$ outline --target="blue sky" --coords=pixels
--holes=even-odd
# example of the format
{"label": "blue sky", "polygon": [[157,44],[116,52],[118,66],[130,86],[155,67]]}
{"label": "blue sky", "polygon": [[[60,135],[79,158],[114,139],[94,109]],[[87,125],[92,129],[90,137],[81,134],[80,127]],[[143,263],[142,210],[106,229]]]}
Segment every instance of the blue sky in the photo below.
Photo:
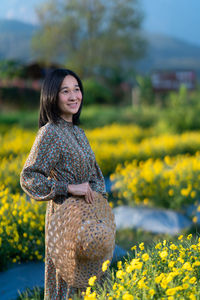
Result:
{"label": "blue sky", "polygon": [[[143,24],[143,28],[150,32],[161,33],[167,34],[167,35],[179,38],[194,44],[200,45],[200,0],[139,0],[141,3],[141,7],[144,11],[145,17]],[[35,6],[39,4],[45,0],[1,0],[0,18],[14,19],[18,19],[26,22],[37,23],[37,18],[35,12],[34,13]]]}

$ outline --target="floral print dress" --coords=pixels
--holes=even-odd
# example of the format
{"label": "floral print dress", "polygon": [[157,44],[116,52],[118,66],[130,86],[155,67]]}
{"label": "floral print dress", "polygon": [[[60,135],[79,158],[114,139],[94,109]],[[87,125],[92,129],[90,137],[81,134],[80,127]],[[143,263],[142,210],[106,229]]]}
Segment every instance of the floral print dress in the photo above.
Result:
{"label": "floral print dress", "polygon": [[[38,133],[29,155],[26,161],[20,176],[20,181],[22,189],[31,197],[39,201],[47,201],[45,228],[46,232],[49,218],[56,210],[56,209],[68,196],[68,184],[80,184],[85,182],[89,182],[91,188],[96,191],[102,193],[104,197],[107,197],[104,178],[102,173],[96,161],[95,156],[91,148],[83,129],[59,117],[57,123],[48,123],[39,129]],[[75,287],[68,287],[67,284],[58,273],[48,253],[48,244],[45,242],[45,294],[44,299],[55,300],[60,300],[67,299],[72,296],[76,289]]]}

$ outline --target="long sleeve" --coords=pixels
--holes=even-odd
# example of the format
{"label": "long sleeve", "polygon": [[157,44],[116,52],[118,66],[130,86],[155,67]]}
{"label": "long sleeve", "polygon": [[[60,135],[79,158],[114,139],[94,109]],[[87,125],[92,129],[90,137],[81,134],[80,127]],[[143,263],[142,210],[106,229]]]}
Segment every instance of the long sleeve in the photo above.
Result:
{"label": "long sleeve", "polygon": [[55,199],[56,196],[63,195],[67,196],[67,187],[68,185],[66,181],[58,181],[51,177],[50,176],[51,172],[59,161],[60,157],[61,149],[61,144],[60,139],[53,125],[49,124],[42,127],[39,131],[31,150],[20,175],[20,183],[22,188],[28,195],[36,200],[50,200]]}
{"label": "long sleeve", "polygon": [[91,147],[87,137],[83,129],[81,129],[82,132],[84,136],[86,142],[90,150],[91,154],[93,158],[93,162],[92,169],[90,176],[89,183],[92,189],[103,194],[103,196],[107,198],[108,196],[107,192],[106,194],[105,182],[104,177],[100,168],[96,160],[95,155]]}

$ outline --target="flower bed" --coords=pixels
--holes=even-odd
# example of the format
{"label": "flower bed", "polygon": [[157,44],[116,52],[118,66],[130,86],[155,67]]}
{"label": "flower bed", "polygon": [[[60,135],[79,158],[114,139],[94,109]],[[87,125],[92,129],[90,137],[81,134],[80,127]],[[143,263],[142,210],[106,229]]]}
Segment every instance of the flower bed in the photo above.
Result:
{"label": "flower bed", "polygon": [[33,260],[42,260],[44,255],[44,233],[45,211],[46,204],[37,202],[33,200],[27,201],[26,195],[15,194],[11,194],[8,188],[4,186],[0,186],[0,217],[1,221],[0,234],[0,269],[2,270],[8,263],[13,262],[19,262]]}
{"label": "flower bed", "polygon": [[[192,241],[192,235],[190,234],[185,238],[181,235],[175,243],[164,241],[146,249],[143,242],[138,247],[134,246],[132,249],[136,257],[130,258],[123,263],[120,260],[117,265],[117,270],[113,272],[109,283],[105,284],[104,288],[99,288],[95,283],[96,278],[92,277],[89,281],[89,285],[84,296],[85,300],[93,299],[106,300],[118,299],[121,300],[132,300],[136,299],[140,300],[153,299],[167,299],[171,300],[178,299],[190,299],[192,300],[199,299],[200,295],[200,238]],[[102,268],[106,269],[107,262],[105,262]]]}
{"label": "flower bed", "polygon": [[150,159],[144,162],[139,163],[135,160],[131,163],[127,163],[126,166],[118,165],[115,173],[110,176],[111,180],[115,182],[112,190],[118,190],[118,196],[126,199],[130,205],[141,204],[147,204],[152,206],[178,209],[182,209],[184,204],[185,205],[191,204],[200,198],[200,187],[199,183],[200,177],[200,154],[198,151],[195,156],[181,155],[174,157],[165,156],[164,160],[158,159],[154,160]]}
{"label": "flower bed", "polygon": [[[91,143],[91,145],[104,176],[107,176],[113,172],[119,163],[123,164],[127,161],[130,162],[134,159],[139,161],[151,158],[162,158],[167,155],[172,156],[189,153],[190,155],[194,155],[200,148],[200,132],[194,132],[186,133],[179,135],[164,135],[152,137],[152,130],[145,130],[133,125],[128,126],[126,125],[119,125],[116,124],[86,131],[88,138]],[[1,158],[15,157],[23,154],[27,156],[30,150],[37,132],[25,130],[15,127],[14,127],[4,134],[0,135],[0,141],[1,145],[0,154]]]}

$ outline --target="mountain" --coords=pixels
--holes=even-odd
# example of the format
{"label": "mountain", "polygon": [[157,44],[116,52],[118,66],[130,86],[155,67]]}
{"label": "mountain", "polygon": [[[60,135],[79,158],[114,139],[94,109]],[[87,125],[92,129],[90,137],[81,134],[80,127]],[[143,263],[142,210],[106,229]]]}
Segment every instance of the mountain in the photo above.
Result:
{"label": "mountain", "polygon": [[[138,71],[144,74],[148,73],[152,70],[159,69],[191,69],[197,72],[200,79],[200,47],[178,39],[161,34],[146,32],[143,37],[147,40],[148,45],[145,57],[137,63],[136,67]],[[26,63],[34,60],[34,56],[31,50],[31,38],[37,30],[38,26],[13,20],[0,20],[0,59],[18,59]]]}
{"label": "mountain", "polygon": [[148,45],[146,57],[139,61],[137,65],[137,69],[143,73],[147,73],[153,70],[158,69],[162,70],[163,69],[191,69],[197,72],[200,77],[200,47],[179,39],[170,37],[166,35],[153,33],[145,33],[144,36],[147,41]]}
{"label": "mountain", "polygon": [[0,20],[0,59],[16,59],[21,61],[26,62],[30,61],[34,59],[34,57],[31,50],[31,39],[33,35],[37,30],[38,27],[31,24],[25,23],[19,21],[13,20]]}

